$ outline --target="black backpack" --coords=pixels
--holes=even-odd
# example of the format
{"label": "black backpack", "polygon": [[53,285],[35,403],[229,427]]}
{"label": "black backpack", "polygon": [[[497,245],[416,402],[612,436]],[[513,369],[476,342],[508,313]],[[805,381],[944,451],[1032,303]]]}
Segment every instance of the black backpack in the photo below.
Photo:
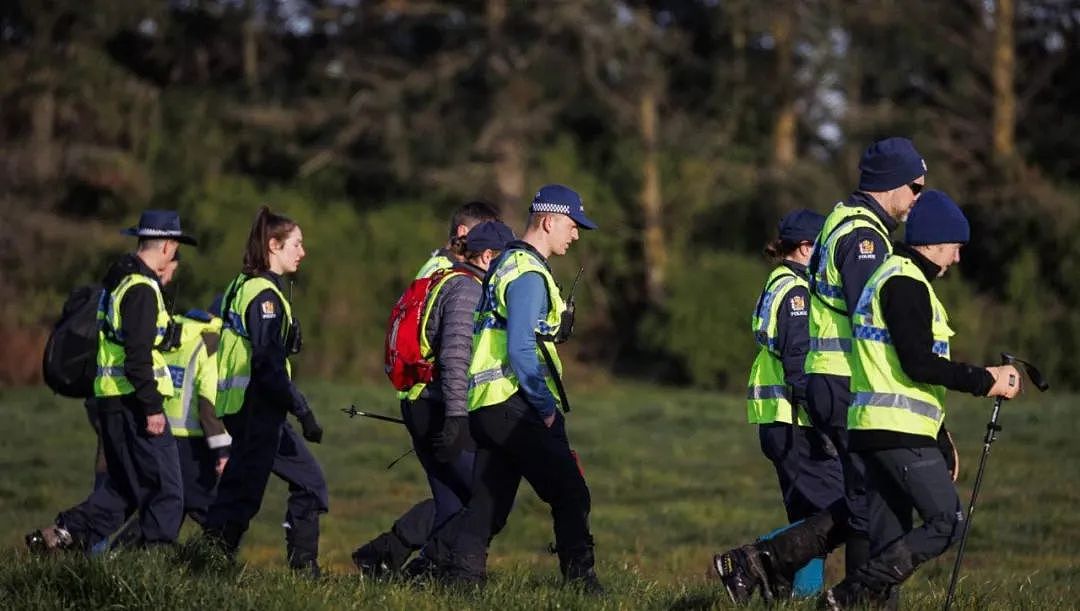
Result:
{"label": "black backpack", "polygon": [[76,398],[85,398],[93,395],[93,382],[96,374],[99,324],[97,318],[98,306],[104,292],[102,285],[88,285],[74,289],[63,305],[62,312],[49,337],[45,347],[42,370],[45,383],[55,392],[64,396]]}

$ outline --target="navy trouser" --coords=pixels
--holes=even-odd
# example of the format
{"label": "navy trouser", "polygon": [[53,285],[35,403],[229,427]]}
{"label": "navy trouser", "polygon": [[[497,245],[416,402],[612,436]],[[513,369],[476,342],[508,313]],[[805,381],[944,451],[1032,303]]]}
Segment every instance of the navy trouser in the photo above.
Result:
{"label": "navy trouser", "polygon": [[176,437],[177,448],[183,481],[183,495],[184,513],[201,526],[205,521],[207,512],[215,497],[218,478],[215,468],[217,460],[216,455],[208,446],[204,437]]}
{"label": "navy trouser", "polygon": [[146,417],[133,395],[98,399],[100,433],[108,470],[108,480],[81,504],[59,514],[55,522],[68,530],[84,549],[109,536],[135,511],[139,511],[138,524],[142,544],[175,543],[182,519],[182,479],[175,440],[167,424],[163,435],[153,436],[146,432]]}
{"label": "navy trouser", "polygon": [[470,580],[483,579],[486,574],[486,556],[489,542],[505,525],[522,477],[527,480],[541,499],[551,506],[556,546],[564,570],[577,559],[588,556],[591,568],[593,542],[588,524],[591,502],[589,490],[568,441],[563,414],[558,412],[551,427],[546,427],[537,413],[518,393],[505,402],[470,412],[470,429],[477,446],[472,498],[465,509],[453,517],[434,537],[426,549],[438,566],[450,575]]}
{"label": "navy trouser", "polygon": [[[898,550],[910,561],[911,569],[945,552],[961,535],[964,517],[960,501],[943,456],[937,447],[899,448],[864,452],[860,453],[867,467],[869,495],[871,558],[859,572],[877,576],[886,583],[874,586],[899,584],[902,580],[893,567]],[[924,523],[913,529],[913,512],[917,512]]]}
{"label": "navy trouser", "polygon": [[762,452],[773,464],[777,474],[784,504],[789,522],[795,522],[827,508],[844,496],[844,481],[840,462],[830,442],[813,428],[794,426],[785,422],[759,425],[759,438]]}
{"label": "navy trouser", "polygon": [[259,512],[270,474],[275,474],[287,483],[290,491],[285,518],[287,556],[291,566],[306,566],[316,561],[318,552],[319,515],[328,511],[328,490],[321,468],[300,437],[287,422],[285,410],[258,402],[248,400],[238,413],[226,416],[222,419],[233,440],[229,460],[219,482],[217,495],[208,512],[204,528],[222,541],[228,551],[235,552],[251,520]]}
{"label": "navy trouser", "polygon": [[436,506],[431,532],[438,530],[447,520],[463,508],[471,496],[471,486],[475,455],[475,446],[466,430],[456,458],[449,462],[441,462],[435,456],[432,440],[442,429],[445,418],[445,407],[443,403],[424,399],[413,401],[402,401],[402,415],[411,436],[416,455],[425,471]]}
{"label": "navy trouser", "polygon": [[849,377],[819,374],[809,374],[807,386],[807,412],[815,428],[830,439],[838,454],[842,465],[845,493],[846,526],[849,530],[845,536],[846,573],[849,574],[868,559],[869,547],[869,524],[866,494],[865,469],[861,458],[849,450],[847,423],[847,412],[852,400]]}

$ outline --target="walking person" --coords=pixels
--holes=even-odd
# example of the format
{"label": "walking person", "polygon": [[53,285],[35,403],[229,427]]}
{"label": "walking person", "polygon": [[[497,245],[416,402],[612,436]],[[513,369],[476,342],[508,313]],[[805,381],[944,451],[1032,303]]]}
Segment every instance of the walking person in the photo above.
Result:
{"label": "walking person", "polygon": [[580,195],[563,185],[546,185],[539,190],[531,203],[528,227],[521,240],[512,242],[491,267],[485,279],[483,296],[477,311],[469,376],[468,406],[470,430],[477,445],[472,496],[467,506],[437,532],[427,548],[438,575],[452,581],[479,583],[486,578],[487,549],[492,538],[502,529],[510,512],[521,478],[527,480],[542,500],[551,506],[557,555],[565,582],[598,593],[603,591],[595,572],[594,542],[589,527],[590,493],[567,437],[565,420],[560,410],[570,410],[562,380],[563,369],[554,345],[561,331],[569,331],[565,302],[547,264],[550,257],[564,255],[583,229],[597,228],[585,215]]}
{"label": "walking person", "polygon": [[[436,522],[437,504],[434,499],[425,499],[409,509],[396,520],[390,529],[357,548],[352,555],[353,562],[361,573],[367,576],[381,578],[398,574],[412,553],[420,549],[430,536]],[[430,257],[418,270],[415,279],[427,278],[442,270],[448,270],[456,264],[464,261],[463,254],[467,234],[478,224],[500,220],[498,210],[491,204],[479,199],[462,204],[450,217],[448,240],[444,246],[432,252]],[[471,461],[474,447],[472,443],[464,443],[459,459]],[[408,393],[402,390],[397,395],[404,411]],[[462,432],[467,438],[469,434],[467,428]]]}
{"label": "walking person", "polygon": [[[847,415],[851,448],[867,465],[871,547],[869,560],[822,596],[826,609],[845,609],[868,603],[880,604],[923,563],[944,553],[962,534],[964,513],[954,485],[959,469],[950,440],[944,453],[938,447],[945,442],[946,389],[982,396],[1013,398],[1021,391],[1021,377],[1013,365],[980,367],[950,360],[950,342],[953,334],[946,309],[937,296],[932,282],[960,260],[960,250],[970,239],[970,225],[961,210],[944,192],[927,191],[908,218],[904,242],[869,279],[853,315],[852,404]],[[914,528],[912,514],[918,513],[923,523]]]}
{"label": "walking person", "polygon": [[[235,554],[252,518],[258,513],[271,472],[289,484],[289,495],[284,523],[288,566],[315,577],[321,575],[318,563],[319,515],[328,511],[328,491],[321,468],[303,440],[319,444],[324,434],[309,406],[291,379],[289,356],[298,352],[301,346],[300,328],[289,301],[282,289],[285,275],[295,273],[305,255],[302,231],[297,223],[262,206],[257,214],[247,242],[242,271],[225,290],[222,306],[224,322],[219,349],[216,409],[232,438],[231,455],[219,481],[217,496],[208,512],[203,531],[230,555]],[[295,432],[285,418],[291,412],[302,426],[303,439]]]}
{"label": "walking person", "polygon": [[180,244],[196,245],[196,240],[182,232],[179,215],[174,211],[148,210],[141,215],[138,226],[123,231],[139,239],[136,253],[125,255],[110,267],[103,281],[105,292],[97,313],[100,324],[94,394],[107,472],[106,482],[83,503],[59,514],[52,526],[31,533],[25,538],[29,550],[39,552],[60,549],[77,549],[85,551],[117,530],[128,517],[138,511],[139,545],[149,546],[175,543],[182,518],[182,484],[176,444],[163,410],[164,401],[175,393],[162,352],[169,349],[173,329],[161,292],[161,277],[175,260]]}
{"label": "walking person", "polygon": [[[416,455],[425,471],[435,504],[435,512],[431,531],[435,532],[467,503],[471,495],[475,447],[468,430],[468,371],[472,349],[474,314],[481,297],[481,282],[491,263],[514,238],[513,232],[501,222],[489,221],[474,226],[464,241],[456,241],[453,254],[464,259],[448,269],[434,272],[433,283],[421,315],[421,354],[428,355],[436,371],[432,383],[414,385],[402,403],[402,416],[411,436]],[[425,573],[430,562],[422,551],[405,570],[407,574]],[[373,559],[363,555],[368,548],[362,547],[353,554],[354,561],[363,571]],[[392,547],[387,562],[393,567],[404,561]],[[383,566],[382,574],[390,572],[389,566]]]}
{"label": "walking person", "polygon": [[[806,265],[810,259],[814,240],[824,224],[824,216],[803,208],[788,214],[779,222],[778,237],[767,245],[766,254],[778,263],[767,279],[752,319],[752,327],[759,349],[751,370],[747,394],[748,423],[758,425],[760,446],[764,455],[773,463],[789,523],[794,523],[825,509],[843,497],[844,490],[841,466],[831,442],[811,426],[805,412],[806,398],[806,377],[803,367],[809,344],[808,312],[809,300]],[[811,561],[797,573],[793,586],[793,595],[803,597],[819,594],[824,582],[824,557]]]}

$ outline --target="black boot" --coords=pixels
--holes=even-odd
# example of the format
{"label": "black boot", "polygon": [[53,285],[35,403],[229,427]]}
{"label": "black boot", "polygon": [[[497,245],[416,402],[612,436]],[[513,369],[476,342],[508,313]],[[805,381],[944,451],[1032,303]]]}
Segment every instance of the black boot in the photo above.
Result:
{"label": "black boot", "polygon": [[831,589],[825,592],[820,602],[821,608],[835,611],[862,605],[870,605],[876,608],[888,608],[892,605],[898,605],[899,589],[900,584],[912,575],[916,567],[912,553],[902,540],[898,540]]}
{"label": "black boot", "polygon": [[321,576],[321,570],[317,562],[318,554],[318,542],[319,534],[318,519],[317,515],[312,518],[299,519],[291,517],[285,522],[286,553],[288,566],[294,570],[312,578],[317,578]]}
{"label": "black boot", "polygon": [[209,544],[223,553],[230,559],[234,559],[244,533],[246,529],[238,524],[230,522],[225,522],[224,524],[204,527],[203,534],[205,539]]}
{"label": "black boot", "polygon": [[599,580],[594,567],[595,563],[594,546],[591,537],[585,545],[565,550],[557,549],[560,563],[560,569],[564,579],[564,586],[575,587],[579,588],[586,593],[592,595],[602,595],[606,593]]}

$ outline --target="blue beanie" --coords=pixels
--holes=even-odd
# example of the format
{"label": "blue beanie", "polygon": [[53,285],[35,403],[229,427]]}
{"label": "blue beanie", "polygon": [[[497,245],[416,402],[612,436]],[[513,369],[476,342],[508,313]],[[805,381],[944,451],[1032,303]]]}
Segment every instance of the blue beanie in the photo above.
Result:
{"label": "blue beanie", "polygon": [[924,245],[958,243],[964,244],[970,240],[970,226],[960,207],[943,192],[936,190],[929,190],[922,193],[910,213],[906,222],[905,242],[909,245]]}
{"label": "blue beanie", "polygon": [[825,216],[808,209],[800,209],[783,216],[778,225],[778,236],[781,240],[794,243],[815,241],[825,222]]}
{"label": "blue beanie", "polygon": [[891,137],[876,142],[869,146],[863,154],[859,164],[860,176],[858,187],[859,191],[877,192],[889,191],[910,183],[927,172],[927,167],[923,159],[909,139],[900,137]]}

